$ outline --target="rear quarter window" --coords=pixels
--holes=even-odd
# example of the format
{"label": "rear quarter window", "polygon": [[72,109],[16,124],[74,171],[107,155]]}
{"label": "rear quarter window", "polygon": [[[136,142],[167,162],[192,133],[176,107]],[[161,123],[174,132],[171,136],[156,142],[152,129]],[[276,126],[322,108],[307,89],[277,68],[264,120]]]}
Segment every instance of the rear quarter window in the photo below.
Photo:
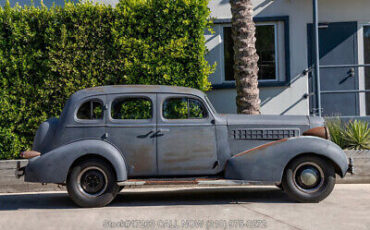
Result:
{"label": "rear quarter window", "polygon": [[103,118],[103,104],[101,101],[94,99],[83,103],[78,109],[77,114],[77,118],[81,120],[102,120]]}

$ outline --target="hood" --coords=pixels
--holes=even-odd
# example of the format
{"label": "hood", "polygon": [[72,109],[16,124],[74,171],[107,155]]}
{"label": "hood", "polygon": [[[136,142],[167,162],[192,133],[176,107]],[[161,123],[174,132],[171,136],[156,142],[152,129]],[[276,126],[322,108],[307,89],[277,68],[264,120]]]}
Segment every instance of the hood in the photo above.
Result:
{"label": "hood", "polygon": [[305,130],[325,125],[324,119],[320,117],[315,117],[300,115],[255,115],[233,114],[226,114],[222,116],[226,121],[227,125],[230,126],[246,125],[250,127],[290,127],[294,126],[299,127],[303,130]]}
{"label": "hood", "polygon": [[309,116],[302,116],[280,115],[254,115],[234,114],[226,114],[225,117],[228,125],[249,125],[247,124],[254,125],[271,125],[275,126],[289,125],[287,126],[294,125],[305,126],[310,124],[310,120]]}

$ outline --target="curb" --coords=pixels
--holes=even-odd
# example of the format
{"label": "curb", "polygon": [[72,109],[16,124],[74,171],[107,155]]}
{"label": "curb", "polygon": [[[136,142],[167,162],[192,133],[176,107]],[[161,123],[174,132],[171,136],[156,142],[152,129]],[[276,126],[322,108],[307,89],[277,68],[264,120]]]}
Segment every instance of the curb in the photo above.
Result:
{"label": "curb", "polygon": [[344,184],[366,184],[370,183],[370,150],[346,150],[345,152],[349,158],[352,158],[353,162],[354,170],[354,174],[350,174],[348,172],[344,179],[342,178],[337,178],[337,183]]}

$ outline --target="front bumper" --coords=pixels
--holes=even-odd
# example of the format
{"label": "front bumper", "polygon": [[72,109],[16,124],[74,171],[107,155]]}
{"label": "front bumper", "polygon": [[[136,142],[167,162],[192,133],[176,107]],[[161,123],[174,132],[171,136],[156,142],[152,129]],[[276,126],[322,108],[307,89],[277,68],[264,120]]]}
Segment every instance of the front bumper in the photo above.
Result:
{"label": "front bumper", "polygon": [[349,164],[348,163],[348,168],[347,172],[351,174],[354,174],[355,172],[354,165],[353,164],[353,160],[350,156],[350,158],[348,158]]}

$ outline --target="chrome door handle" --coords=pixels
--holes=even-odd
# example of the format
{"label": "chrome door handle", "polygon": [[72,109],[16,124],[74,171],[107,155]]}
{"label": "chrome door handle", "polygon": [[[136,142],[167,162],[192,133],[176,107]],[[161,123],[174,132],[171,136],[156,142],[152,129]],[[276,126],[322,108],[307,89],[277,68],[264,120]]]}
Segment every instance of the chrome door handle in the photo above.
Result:
{"label": "chrome door handle", "polygon": [[158,137],[163,136],[165,132],[169,132],[171,130],[167,129],[158,129],[155,133],[150,136],[150,138]]}
{"label": "chrome door handle", "polygon": [[137,138],[146,138],[147,137],[155,131],[152,130],[147,133],[143,135],[138,135]]}
{"label": "chrome door handle", "polygon": [[161,128],[157,130],[160,132],[169,132],[171,130],[167,129],[163,129]]}
{"label": "chrome door handle", "polygon": [[105,133],[100,137],[104,140],[106,140],[109,136],[109,134],[107,133]]}

